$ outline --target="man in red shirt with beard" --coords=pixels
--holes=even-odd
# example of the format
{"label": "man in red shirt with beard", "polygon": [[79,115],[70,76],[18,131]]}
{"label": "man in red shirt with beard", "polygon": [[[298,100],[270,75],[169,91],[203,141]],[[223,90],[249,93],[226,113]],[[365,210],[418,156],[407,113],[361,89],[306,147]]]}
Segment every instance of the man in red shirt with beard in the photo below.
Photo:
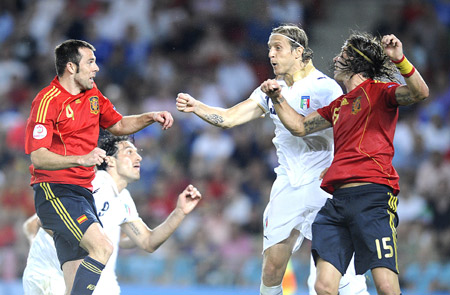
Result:
{"label": "man in red shirt with beard", "polygon": [[35,192],[35,208],[44,229],[52,231],[66,285],[66,294],[92,294],[102,271],[112,252],[113,246],[102,230],[93,200],[91,182],[94,177],[94,166],[102,163],[106,155],[104,150],[97,147],[100,127],[108,130],[115,135],[128,135],[136,132],[155,122],[160,123],[165,131],[173,125],[173,118],[169,112],[150,112],[132,116],[123,116],[116,111],[112,103],[99,91],[94,82],[94,77],[99,70],[94,53],[95,49],[91,44],[80,40],[67,40],[55,48],[55,62],[57,75],[49,86],[45,87],[33,100],[30,115],[27,122],[25,150],[31,157],[31,184]]}

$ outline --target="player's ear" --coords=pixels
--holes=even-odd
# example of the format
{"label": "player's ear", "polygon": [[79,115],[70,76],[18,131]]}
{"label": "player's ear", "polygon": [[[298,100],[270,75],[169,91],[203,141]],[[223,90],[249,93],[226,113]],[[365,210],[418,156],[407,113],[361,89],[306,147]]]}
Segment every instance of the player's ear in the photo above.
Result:
{"label": "player's ear", "polygon": [[116,158],[112,156],[107,156],[106,158],[105,156],[105,161],[107,165],[107,168],[112,168],[116,166]]}
{"label": "player's ear", "polygon": [[73,74],[77,72],[77,66],[76,64],[72,62],[68,62],[66,65],[66,67],[67,71],[71,74]]}
{"label": "player's ear", "polygon": [[297,47],[295,50],[295,55],[296,59],[302,59],[303,51],[304,53],[304,48],[302,47]]}

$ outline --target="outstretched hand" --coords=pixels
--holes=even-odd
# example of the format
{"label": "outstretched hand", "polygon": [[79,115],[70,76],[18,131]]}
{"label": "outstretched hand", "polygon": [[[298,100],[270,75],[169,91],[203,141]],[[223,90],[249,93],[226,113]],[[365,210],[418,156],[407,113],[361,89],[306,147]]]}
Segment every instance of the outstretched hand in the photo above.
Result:
{"label": "outstretched hand", "polygon": [[177,208],[181,209],[184,214],[186,215],[188,214],[195,208],[202,197],[200,192],[197,189],[197,188],[190,184],[185,188],[183,192],[179,195],[177,203]]}
{"label": "outstretched hand", "polygon": [[169,112],[165,111],[160,111],[162,112],[155,112],[153,117],[154,121],[159,123],[162,127],[163,130],[165,130],[169,129],[172,125],[174,120],[172,116]]}
{"label": "outstretched hand", "polygon": [[395,35],[391,34],[390,35],[386,35],[382,37],[381,43],[383,47],[385,53],[390,59],[394,61],[398,61],[402,59],[403,55],[403,52],[402,43]]}
{"label": "outstretched hand", "polygon": [[190,95],[186,93],[179,93],[176,99],[176,106],[178,111],[188,113],[193,112],[195,111],[195,107],[197,103],[197,100]]}

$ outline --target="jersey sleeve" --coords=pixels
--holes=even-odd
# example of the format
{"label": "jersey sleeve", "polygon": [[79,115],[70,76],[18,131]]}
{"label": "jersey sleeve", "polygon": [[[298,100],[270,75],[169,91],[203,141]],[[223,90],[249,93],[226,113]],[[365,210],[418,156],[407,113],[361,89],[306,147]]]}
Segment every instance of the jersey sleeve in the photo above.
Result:
{"label": "jersey sleeve", "polygon": [[268,100],[269,99],[264,92],[261,91],[259,87],[252,92],[252,93],[249,98],[250,99],[256,102],[258,105],[263,111],[266,115],[269,111]]}
{"label": "jersey sleeve", "polygon": [[337,98],[343,94],[342,89],[336,81],[328,77],[324,76],[320,77],[316,80],[316,84],[314,88],[315,94],[316,99],[313,100],[312,105],[312,110],[317,110],[323,107],[328,105]]}
{"label": "jersey sleeve", "polygon": [[109,99],[104,96],[99,92],[99,102],[101,107],[100,114],[100,126],[104,129],[106,129],[110,127],[122,119],[123,116],[115,109],[115,107]]}
{"label": "jersey sleeve", "polygon": [[332,115],[337,102],[337,99],[335,100],[327,106],[321,108],[316,111],[322,116],[322,117],[328,121],[333,124]]}
{"label": "jersey sleeve", "polygon": [[139,215],[136,208],[135,204],[128,190],[124,189],[121,193],[121,196],[127,213],[123,223],[131,222],[140,219]]}
{"label": "jersey sleeve", "polygon": [[46,95],[39,97],[39,96],[33,101],[29,117],[27,121],[26,129],[25,148],[25,152],[28,154],[40,148],[50,148],[52,143],[54,128],[57,116],[56,104],[54,103],[57,92],[52,95]]}
{"label": "jersey sleeve", "polygon": [[383,88],[384,98],[387,106],[393,108],[397,108],[399,105],[396,99],[395,91],[400,85],[400,84],[393,82],[389,82],[391,83],[386,83],[384,84],[382,90]]}

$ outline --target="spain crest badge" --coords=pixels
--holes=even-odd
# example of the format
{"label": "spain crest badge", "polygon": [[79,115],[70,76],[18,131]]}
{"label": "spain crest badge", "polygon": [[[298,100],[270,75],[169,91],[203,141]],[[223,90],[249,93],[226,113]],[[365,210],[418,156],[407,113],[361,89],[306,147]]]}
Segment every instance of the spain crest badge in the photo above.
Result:
{"label": "spain crest badge", "polygon": [[93,114],[97,115],[99,112],[99,102],[98,97],[94,96],[89,98],[90,104],[90,112]]}

